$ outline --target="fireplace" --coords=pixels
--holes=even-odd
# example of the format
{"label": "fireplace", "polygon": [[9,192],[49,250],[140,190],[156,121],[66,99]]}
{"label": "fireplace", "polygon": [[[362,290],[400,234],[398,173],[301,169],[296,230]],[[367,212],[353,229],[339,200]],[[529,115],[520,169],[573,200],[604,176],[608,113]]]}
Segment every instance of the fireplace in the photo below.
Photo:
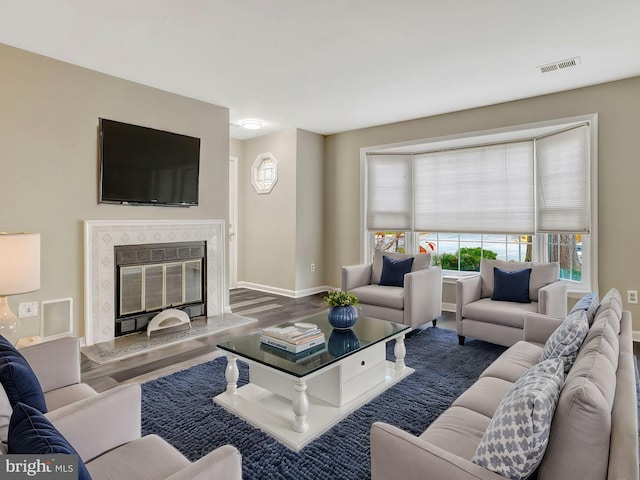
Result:
{"label": "fireplace", "polygon": [[[225,235],[226,229],[224,220],[127,220],[121,221],[99,220],[84,221],[85,243],[85,330],[86,345],[113,340],[116,335],[116,319],[118,312],[116,270],[115,246],[130,246],[168,244],[178,245],[187,242],[204,242],[204,254],[202,264],[205,279],[202,285],[203,305],[203,314],[210,318],[219,315],[226,310],[224,306],[226,287],[224,274],[225,268]],[[188,264],[186,276],[191,276],[195,264]],[[177,303],[170,293],[170,304]],[[130,315],[136,314],[130,311]]]}
{"label": "fireplace", "polygon": [[150,320],[164,309],[173,308],[184,311],[191,319],[205,315],[206,295],[206,242],[200,241],[153,244],[129,245],[115,246],[115,304],[116,308],[115,325],[115,337],[146,330]]}

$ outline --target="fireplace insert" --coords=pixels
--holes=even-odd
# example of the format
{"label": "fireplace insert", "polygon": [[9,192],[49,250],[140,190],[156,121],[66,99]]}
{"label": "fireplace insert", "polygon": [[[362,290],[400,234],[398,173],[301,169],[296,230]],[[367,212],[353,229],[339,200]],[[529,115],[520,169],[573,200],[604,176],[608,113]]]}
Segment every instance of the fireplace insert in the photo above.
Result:
{"label": "fireplace insert", "polygon": [[115,246],[115,303],[116,307],[115,324],[115,337],[146,330],[149,321],[158,313],[167,308],[175,308],[185,311],[191,319],[205,315],[206,309],[206,242],[202,241]]}

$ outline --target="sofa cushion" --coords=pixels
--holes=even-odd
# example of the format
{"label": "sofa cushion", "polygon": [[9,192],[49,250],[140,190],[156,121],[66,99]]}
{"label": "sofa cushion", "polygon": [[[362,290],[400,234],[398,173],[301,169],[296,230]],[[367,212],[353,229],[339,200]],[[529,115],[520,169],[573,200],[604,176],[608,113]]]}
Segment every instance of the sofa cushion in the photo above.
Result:
{"label": "sofa cushion", "polygon": [[431,423],[426,431],[421,434],[420,438],[459,457],[469,460],[471,459],[479,443],[491,420],[490,418],[472,410],[458,406],[452,406]]}
{"label": "sofa cushion", "polygon": [[551,334],[544,346],[540,359],[542,361],[551,358],[560,358],[564,363],[564,369],[567,373],[574,363],[578,353],[578,351],[589,331],[589,324],[586,310],[578,310],[568,315],[558,328]]}
{"label": "sofa cushion", "polygon": [[355,294],[358,298],[360,304],[376,305],[390,308],[398,310],[402,310],[404,307],[404,288],[400,287],[390,287],[371,284],[360,287],[350,290],[350,292]]}
{"label": "sofa cushion", "polygon": [[523,479],[531,475],[540,463],[547,447],[551,423],[564,377],[563,361],[559,359],[548,359],[534,366],[515,382],[500,403],[472,459],[473,462],[510,479]]}
{"label": "sofa cushion", "polygon": [[496,267],[508,271],[521,270],[527,268],[532,268],[529,287],[529,296],[531,300],[537,302],[539,289],[558,280],[559,270],[559,264],[555,262],[549,263],[513,262],[508,262],[500,260],[481,259],[480,272],[482,280],[481,296],[484,298],[492,296],[494,285],[494,278],[493,269]]}
{"label": "sofa cushion", "polygon": [[586,480],[606,478],[609,454],[611,433],[611,415],[616,389],[616,373],[618,365],[619,343],[618,333],[620,320],[613,309],[596,314],[596,319],[580,349],[575,362],[567,377],[560,395],[551,430],[547,452],[539,470],[538,479],[551,479],[562,478],[569,464],[575,479]]}
{"label": "sofa cushion", "polygon": [[467,304],[462,307],[462,314],[464,318],[523,329],[524,327],[524,321],[527,313],[538,313],[538,302],[522,303],[495,301],[490,298],[483,298],[477,301]]}
{"label": "sofa cushion", "polygon": [[412,265],[415,259],[411,258],[400,260],[393,259],[387,256],[383,256],[383,266],[381,275],[379,285],[384,286],[404,287],[404,276],[411,271]]}
{"label": "sofa cushion", "polygon": [[514,383],[499,378],[491,377],[480,377],[476,382],[456,399],[452,405],[467,408],[490,418],[494,415],[497,408],[504,396]]}
{"label": "sofa cushion", "polygon": [[[600,303],[596,312],[593,323],[597,323],[599,316],[603,315],[610,311],[614,313],[618,320],[622,317],[622,300],[619,293],[617,289],[611,289],[603,298]],[[617,331],[619,334],[619,321]]]}
{"label": "sofa cushion", "polygon": [[[152,479],[166,479],[191,464],[179,451],[156,435],[148,435],[109,451],[95,459],[87,463],[87,468],[94,480],[109,479],[133,479],[137,478]],[[206,478],[206,471],[201,474]]]}
{"label": "sofa cushion", "polygon": [[51,411],[78,401],[97,395],[96,391],[88,385],[83,383],[79,383],[53,390],[45,393],[45,398],[48,409]]}
{"label": "sofa cushion", "polygon": [[521,303],[531,303],[529,295],[529,287],[531,271],[530,268],[512,271],[507,271],[494,267],[494,287],[492,295],[492,300],[501,301],[505,301]]}
{"label": "sofa cushion", "polygon": [[584,310],[587,314],[587,319],[590,326],[594,319],[597,310],[599,306],[599,301],[597,295],[593,293],[588,293],[579,299],[573,307],[569,313],[573,313],[579,310]]}
{"label": "sofa cushion", "polygon": [[481,377],[496,377],[514,383],[529,369],[538,363],[542,350],[542,346],[528,342],[520,341],[510,347],[482,372]]}
{"label": "sofa cushion", "polygon": [[61,454],[76,455],[78,459],[78,480],[90,480],[91,478],[85,466],[77,452],[43,414],[33,407],[19,402],[14,408],[9,427],[8,448],[9,454],[23,454],[38,455]]}
{"label": "sofa cushion", "polygon": [[373,258],[372,265],[371,284],[379,284],[383,263],[382,257],[387,256],[393,259],[400,260],[410,258],[414,258],[411,271],[417,271],[429,268],[431,261],[431,254],[416,254],[416,255],[397,253],[376,251]]}
{"label": "sofa cushion", "polygon": [[6,338],[0,335],[0,382],[3,386],[12,408],[19,402],[27,404],[34,407],[43,413],[47,413],[47,408],[43,392],[37,377],[24,357]]}

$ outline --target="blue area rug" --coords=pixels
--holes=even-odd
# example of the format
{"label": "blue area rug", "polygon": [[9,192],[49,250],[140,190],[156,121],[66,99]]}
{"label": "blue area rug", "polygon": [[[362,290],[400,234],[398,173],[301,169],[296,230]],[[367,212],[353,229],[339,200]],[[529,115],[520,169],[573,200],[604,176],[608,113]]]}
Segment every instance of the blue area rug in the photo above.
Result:
{"label": "blue area rug", "polygon": [[[479,377],[480,373],[504,351],[503,347],[468,338],[464,347],[459,346],[455,332],[436,328],[414,332],[406,340],[407,353],[406,362],[415,372],[354,413],[297,453],[290,450],[271,437],[231,414],[213,402],[212,398],[226,389],[224,374],[226,359],[220,358],[165,377],[150,381],[142,385],[142,434],[156,433],[165,439],[193,461],[225,443],[234,445],[242,454],[244,480],[285,479],[301,480],[306,479],[370,479],[370,452],[369,435],[371,424],[376,421],[383,421],[418,435]],[[248,383],[248,367],[239,361],[240,373],[239,386]],[[387,357],[393,359],[392,350],[394,342],[387,344]]]}

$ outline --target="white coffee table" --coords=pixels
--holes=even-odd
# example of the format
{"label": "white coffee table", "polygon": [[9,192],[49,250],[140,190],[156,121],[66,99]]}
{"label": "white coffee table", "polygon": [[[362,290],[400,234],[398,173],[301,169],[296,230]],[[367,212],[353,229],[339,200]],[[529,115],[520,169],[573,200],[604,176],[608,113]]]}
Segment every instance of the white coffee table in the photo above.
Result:
{"label": "white coffee table", "polygon": [[[332,331],[325,312],[306,318],[302,321],[316,324],[324,331],[327,341],[325,347],[306,355],[292,356],[260,344],[260,332],[233,338],[217,346],[227,352],[226,391],[215,397],[214,401],[236,415],[272,436],[292,450],[298,451],[357,409],[414,371],[405,365],[405,335],[411,328],[407,326],[369,317],[360,317],[351,331]],[[249,364],[251,382],[238,388],[238,360]],[[386,360],[386,343],[395,339],[394,362]]]}

